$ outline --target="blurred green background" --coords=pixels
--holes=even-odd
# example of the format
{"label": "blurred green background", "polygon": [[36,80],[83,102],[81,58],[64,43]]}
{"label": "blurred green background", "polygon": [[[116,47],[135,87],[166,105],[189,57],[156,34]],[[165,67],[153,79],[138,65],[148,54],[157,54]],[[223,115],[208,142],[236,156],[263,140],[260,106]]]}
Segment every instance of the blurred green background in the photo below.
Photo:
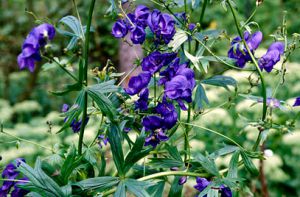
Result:
{"label": "blurred green background", "polygon": [[[72,94],[66,97],[56,97],[50,94],[50,90],[60,90],[69,80],[59,68],[47,69],[41,66],[46,62],[39,63],[35,72],[19,71],[16,59],[21,50],[22,43],[27,34],[34,25],[35,21],[33,15],[27,12],[32,12],[40,19],[48,19],[55,24],[65,15],[75,15],[72,1],[62,0],[0,0],[0,120],[3,124],[6,131],[14,135],[34,141],[45,146],[52,146],[58,143],[63,145],[76,143],[78,137],[70,130],[59,135],[54,135],[64,120],[60,115],[60,108],[63,103],[72,104],[74,98]],[[266,148],[272,150],[273,155],[267,158],[265,165],[265,171],[271,196],[300,196],[300,126],[298,121],[295,131],[289,134],[277,131],[269,132]],[[224,132],[229,136],[236,138],[247,147],[254,143],[257,131],[250,127],[243,129],[244,123],[238,116],[238,113],[250,119],[257,120],[260,113],[260,105],[251,106],[252,102],[241,97],[238,102],[229,107],[216,108],[210,113],[199,117],[199,124]],[[91,47],[91,68],[98,66],[103,67],[106,63],[107,59],[111,59],[118,70],[119,56],[118,52],[119,42],[111,36],[110,30],[114,20],[105,14],[110,5],[107,0],[98,0],[96,4],[93,23],[95,30]],[[299,0],[265,0],[263,4],[259,7],[254,18],[265,35],[262,47],[266,47],[274,40],[270,37],[282,23],[283,11],[287,10],[287,21],[288,31],[290,35],[300,30],[300,4]],[[33,145],[17,141],[11,137],[0,134],[0,154],[2,158],[0,162],[0,167],[17,157],[25,157],[30,164],[38,156],[50,153]],[[207,8],[204,18],[204,24],[205,28],[225,30],[231,36],[237,35],[231,14],[223,9],[219,1],[213,0]],[[288,98],[294,98],[300,94],[300,57],[298,50],[292,55],[287,67],[286,83],[277,94],[277,99],[286,100],[292,105],[293,100]],[[192,142],[194,151],[198,150],[211,152],[219,148],[222,140],[206,133],[200,132],[195,129],[195,136]],[[231,94],[220,88],[205,86],[210,103],[206,108],[211,108],[227,101]],[[251,13],[255,6],[255,0],[236,0],[240,18],[245,20]],[[250,74],[246,72],[227,71],[223,74],[233,77],[239,81],[239,91],[243,92],[249,89],[247,78]],[[69,41],[62,36],[58,34],[52,44],[55,55],[64,57],[64,48]],[[296,110],[292,113],[275,110],[273,119],[284,124],[288,117],[292,118]],[[88,8],[89,1],[83,0],[77,0],[79,12],[84,24]],[[220,43],[216,43],[214,49],[217,54],[225,56],[229,47],[229,42],[220,41]],[[251,181],[247,183],[250,190],[255,192],[260,186],[257,179],[248,177]],[[215,64],[210,67],[209,76],[219,72],[221,65]],[[200,9],[194,11],[190,19],[194,23],[198,22]],[[93,138],[93,119],[88,126],[87,138]],[[274,88],[274,75],[270,75],[266,78],[269,86]],[[218,161],[219,166],[227,165],[228,157]],[[190,185],[186,187],[186,194],[188,197],[193,183],[189,182]],[[149,1],[137,1],[148,5],[153,7]],[[257,93],[257,88],[253,88],[253,94]],[[244,172],[244,176],[250,176]]]}

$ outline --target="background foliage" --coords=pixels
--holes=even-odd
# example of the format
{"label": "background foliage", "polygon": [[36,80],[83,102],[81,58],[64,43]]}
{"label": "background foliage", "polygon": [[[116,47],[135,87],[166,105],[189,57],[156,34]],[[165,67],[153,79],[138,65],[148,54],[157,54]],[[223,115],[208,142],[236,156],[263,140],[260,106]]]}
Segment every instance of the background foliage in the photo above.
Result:
{"label": "background foliage", "polygon": [[[74,14],[71,1],[49,0],[38,1],[30,0],[2,0],[0,6],[0,118],[7,132],[17,136],[35,141],[45,146],[56,146],[56,144],[71,144],[76,142],[78,137],[70,131],[55,135],[55,133],[63,123],[63,119],[60,115],[60,108],[63,103],[69,103],[73,100],[72,96],[64,97],[54,97],[47,91],[61,89],[61,84],[66,84],[68,79],[64,78],[59,68],[51,69],[51,64],[42,67],[31,75],[26,71],[19,72],[16,59],[24,38],[29,30],[33,27],[34,17],[30,12],[39,17],[46,16],[55,23],[63,16]],[[265,172],[267,177],[269,190],[272,196],[280,196],[284,194],[288,196],[300,196],[300,146],[298,142],[300,135],[300,127],[299,122],[292,134],[285,131],[268,131],[269,139],[265,148],[272,150],[274,154],[265,160]],[[256,130],[250,127],[243,129],[241,120],[237,121],[237,114],[247,118],[259,117],[260,108],[251,101],[240,98],[234,103],[222,104],[232,97],[232,92],[228,92],[223,89],[204,84],[209,102],[205,107],[214,108],[212,112],[200,115],[198,121],[203,125],[221,131],[226,131],[226,135],[238,138],[246,147],[257,135]],[[95,30],[93,38],[90,60],[92,67],[103,67],[106,63],[107,59],[111,59],[117,69],[118,61],[118,41],[111,36],[111,27],[113,22],[110,17],[105,17],[106,11],[110,5],[106,0],[98,0],[95,9],[93,26]],[[300,23],[298,16],[300,5],[299,0],[265,0],[253,19],[258,22],[265,36],[271,42],[269,35],[274,33],[282,21],[283,11],[287,10],[287,24],[289,34],[300,30]],[[13,138],[1,134],[0,143],[1,167],[16,157],[25,157],[30,165],[37,157],[48,153],[32,145],[17,141]],[[207,8],[204,19],[204,24],[210,29],[225,29],[230,36],[235,32],[231,15],[225,12],[219,1],[213,1]],[[290,58],[291,62],[287,64],[288,69],[286,86],[279,91],[276,98],[292,98],[298,95],[300,91],[299,76],[300,61],[299,50]],[[206,150],[210,152],[222,146],[222,139],[216,138],[195,128],[193,132],[195,136],[192,141],[193,151],[201,151]],[[247,92],[250,86],[247,80],[250,74],[246,72],[242,74],[237,71],[223,71],[217,63],[212,65],[208,75],[223,74],[239,80],[239,90]],[[254,5],[253,0],[237,1],[237,7],[239,8],[240,18],[248,18]],[[88,1],[78,0],[79,11],[83,19],[87,18]],[[90,120],[86,134],[87,140],[92,140],[97,122]],[[214,48],[217,53],[225,55],[229,46],[229,42],[221,41],[218,45],[224,47]],[[251,192],[260,187],[257,180],[248,178]],[[228,163],[229,158],[223,157],[217,159],[217,164],[221,167]],[[59,54],[64,52],[63,45],[54,46],[55,52]],[[192,182],[187,182],[190,186],[185,189],[187,194],[193,191]],[[55,43],[66,42],[59,34],[55,39]],[[198,22],[197,10],[191,18],[191,22]],[[272,84],[273,76],[269,75],[266,80],[268,84]],[[276,119],[282,122],[286,121],[280,116],[280,112]],[[255,86],[251,91],[255,94],[257,90]],[[265,47],[271,43],[264,42]],[[250,176],[245,172],[245,176]]]}

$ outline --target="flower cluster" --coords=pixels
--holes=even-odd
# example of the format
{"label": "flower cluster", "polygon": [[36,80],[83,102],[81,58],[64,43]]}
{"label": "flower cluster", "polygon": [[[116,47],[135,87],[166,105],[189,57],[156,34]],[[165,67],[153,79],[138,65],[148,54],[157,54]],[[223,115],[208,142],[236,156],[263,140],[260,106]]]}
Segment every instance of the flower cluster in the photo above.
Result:
{"label": "flower cluster", "polygon": [[[74,133],[78,133],[79,132],[81,128],[82,120],[73,119],[70,125],[70,126],[72,129]],[[61,112],[62,111],[64,113],[68,112],[70,108],[68,104],[63,104]],[[89,120],[89,117],[86,117],[85,122],[85,124],[86,126]],[[65,123],[68,119],[68,118],[67,116],[64,121]]]}
{"label": "flower cluster", "polygon": [[[24,177],[17,180],[21,180],[19,181],[15,181],[15,180],[19,175],[19,171],[17,171],[17,167],[19,166],[21,162],[25,162],[26,161],[22,158],[19,158],[15,160],[16,164],[10,163],[6,166],[2,173],[2,178],[7,179],[9,179],[4,181],[2,186],[0,189],[0,195],[1,197],[5,197],[9,194],[11,189],[14,188],[10,195],[13,197],[21,197],[26,195],[29,191],[19,188],[18,185],[25,184],[25,183],[21,181],[25,181],[29,179],[26,177]],[[13,181],[8,181],[11,180]]]}
{"label": "flower cluster", "polygon": [[55,34],[55,28],[50,24],[42,24],[38,26],[34,28],[33,28],[25,40],[22,47],[22,51],[17,58],[20,69],[28,68],[30,70],[29,71],[33,72],[35,67],[35,63],[36,61],[40,61],[41,59],[40,49],[44,47],[47,43],[48,40],[52,40],[54,38]]}
{"label": "flower cluster", "polygon": [[[196,180],[197,184],[193,187],[196,189],[201,192],[208,186],[211,182],[206,179],[207,178],[203,178],[197,177]],[[223,184],[219,189],[220,189],[221,195],[221,197],[232,197],[232,192],[229,187],[225,187]]]}
{"label": "flower cluster", "polygon": [[151,12],[149,8],[143,5],[138,5],[134,12],[126,15],[126,19],[120,19],[113,25],[112,30],[112,35],[117,38],[124,38],[130,30],[130,38],[133,44],[141,44],[145,41],[146,37],[146,32],[145,30],[148,26],[156,37],[156,43],[164,43],[166,44],[170,42],[175,33],[175,21],[172,16],[166,13],[162,13],[158,10],[155,9]]}
{"label": "flower cluster", "polygon": [[[246,48],[242,42],[242,38],[238,36],[239,37],[234,38],[232,42],[231,43],[231,47],[229,51],[228,52],[228,57],[229,57],[236,60],[236,64],[240,67],[242,68],[245,66],[246,62],[251,61],[251,57]],[[259,31],[252,34],[251,34],[247,31],[245,31],[244,34],[244,38],[246,42],[247,45],[252,53],[257,49],[261,42],[263,37],[262,32]]]}
{"label": "flower cluster", "polygon": [[[280,59],[281,55],[283,55],[284,51],[284,44],[281,42],[273,42],[275,43],[271,44],[266,54],[265,54],[258,60],[258,64],[261,70],[265,70],[267,72],[271,72],[274,66]],[[252,61],[251,56],[242,42],[242,38],[240,37],[235,37],[231,43],[231,47],[229,51],[228,52],[228,57],[229,57],[236,60],[236,64],[240,67],[243,68],[247,62]],[[253,52],[257,49],[261,42],[263,37],[262,33],[259,31],[252,34],[251,35],[248,31],[244,31],[244,38],[248,47],[253,55],[255,53]]]}

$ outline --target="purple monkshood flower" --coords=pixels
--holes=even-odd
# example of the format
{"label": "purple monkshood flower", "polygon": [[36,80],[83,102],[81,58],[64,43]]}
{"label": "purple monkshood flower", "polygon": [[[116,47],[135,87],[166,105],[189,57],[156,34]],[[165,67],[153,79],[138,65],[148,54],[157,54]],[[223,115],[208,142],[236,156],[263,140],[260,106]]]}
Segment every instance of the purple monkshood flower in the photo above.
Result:
{"label": "purple monkshood flower", "polygon": [[220,188],[221,190],[221,197],[232,197],[232,192],[230,188],[229,187],[225,187],[223,184]]}
{"label": "purple monkshood flower", "polygon": [[175,33],[175,22],[174,18],[170,15],[166,13],[162,13],[158,10],[154,9],[150,14],[147,21],[150,29],[156,36],[159,40],[163,40],[165,44],[168,44],[173,37]]}
{"label": "purple monkshood flower", "polygon": [[17,59],[18,63],[20,69],[23,69],[28,68],[30,72],[33,72],[35,67],[35,62],[40,61],[41,61],[40,48],[44,47],[46,44],[48,40],[52,40],[54,38],[55,34],[55,29],[52,25],[48,24],[42,24],[38,26],[34,28],[33,28],[25,40],[22,47],[22,52],[19,54]]}
{"label": "purple monkshood flower", "polygon": [[167,137],[162,129],[157,129],[159,130],[152,131],[150,135],[145,139],[145,143],[144,146],[148,146],[150,145],[154,148],[162,141],[166,141],[170,138]]}
{"label": "purple monkshood flower", "polygon": [[[251,57],[246,48],[243,44],[242,42],[242,38],[240,37],[235,37],[231,43],[231,47],[229,51],[228,52],[228,57],[236,60],[236,64],[240,67],[242,68],[245,66],[246,62],[251,61]],[[247,46],[248,46],[252,53],[257,49],[261,42],[263,37],[262,32],[258,31],[252,34],[251,34],[247,31],[245,31],[244,34],[244,38],[246,42]]]}
{"label": "purple monkshood flower", "polygon": [[258,62],[259,66],[262,70],[264,69],[267,73],[271,72],[275,64],[279,61],[280,61],[280,57],[284,52],[284,44],[281,42],[276,42],[272,44],[271,44],[266,54],[265,54],[260,58]]}
{"label": "purple monkshood flower", "polygon": [[180,178],[178,182],[179,185],[182,185],[186,183],[187,181],[187,176],[184,176],[180,177]]}
{"label": "purple monkshood flower", "polygon": [[188,25],[188,29],[191,31],[193,31],[195,29],[196,25],[197,24],[191,23]]}
{"label": "purple monkshood flower", "polygon": [[136,24],[141,26],[145,28],[147,25],[147,20],[150,13],[150,12],[149,8],[143,5],[138,5],[136,8],[134,13],[135,19]]}
{"label": "purple monkshood flower", "polygon": [[168,80],[165,84],[165,96],[170,99],[175,100],[177,101],[182,110],[187,110],[183,102],[184,101],[188,102],[188,103],[192,102],[192,93],[195,86],[194,71],[186,66],[188,65],[186,64],[181,64],[176,72],[175,76],[169,81]]}
{"label": "purple monkshood flower", "polygon": [[103,141],[104,146],[106,146],[108,142],[108,138],[104,138],[106,137],[104,135],[100,135],[96,138],[98,138],[98,144],[101,150],[103,146],[102,143]]}
{"label": "purple monkshood flower", "polygon": [[146,35],[145,30],[140,26],[136,26],[130,29],[131,33],[130,37],[132,42],[134,43],[132,44],[141,44],[145,41]]}
{"label": "purple monkshood flower", "polygon": [[14,189],[11,193],[11,197],[22,197],[29,193],[30,191],[25,190],[18,187],[18,185],[22,185],[26,184],[26,183],[22,181],[26,181],[30,180],[26,177],[20,179],[18,180],[22,180],[15,183],[17,184],[14,185]]}
{"label": "purple monkshood flower", "polygon": [[170,63],[176,58],[177,54],[175,53],[161,53],[158,51],[154,51],[146,57],[144,58],[141,64],[143,71],[148,71],[152,74],[153,74],[159,71],[163,66],[167,66]]}
{"label": "purple monkshood flower", "polygon": [[112,28],[112,35],[116,38],[123,38],[127,35],[128,29],[128,28],[125,21],[120,19],[116,22],[115,23]]}
{"label": "purple monkshood flower", "polygon": [[[82,120],[78,120],[74,119],[71,123],[70,126],[72,129],[74,133],[75,133],[79,132],[81,128]],[[89,120],[89,117],[88,116],[85,120],[85,124],[86,126]]]}
{"label": "purple monkshood flower", "polygon": [[[22,163],[20,162],[25,162],[25,159],[21,158],[19,158],[15,160],[15,164],[11,163],[8,164],[5,168],[2,173],[2,178],[8,179],[12,179],[12,180],[16,179],[19,174],[18,170],[17,172],[17,167]],[[10,181],[6,180],[5,182],[4,180],[2,187],[0,189],[0,196],[7,196],[11,189],[17,182],[13,181]]]}
{"label": "purple monkshood flower", "polygon": [[207,178],[196,177],[196,182],[197,184],[193,187],[196,189],[201,192],[208,186],[211,182],[206,179]]}
{"label": "purple monkshood flower", "polygon": [[135,108],[144,111],[148,109],[148,102],[149,94],[149,90],[150,89],[146,88],[142,90],[139,95],[139,99],[135,102]]}
{"label": "purple monkshood flower", "polygon": [[139,74],[139,75],[131,77],[128,84],[128,88],[125,89],[125,92],[130,95],[134,95],[138,93],[143,89],[147,87],[151,79],[151,73],[149,72],[143,72]]}
{"label": "purple monkshood flower", "polygon": [[163,126],[164,121],[163,120],[161,117],[155,115],[152,115],[144,117],[142,121],[142,125],[143,125],[146,131],[154,131],[162,128]]}
{"label": "purple monkshood flower", "polygon": [[166,99],[164,99],[162,103],[158,103],[158,104],[155,109],[156,112],[161,115],[161,116],[163,120],[163,128],[168,129],[170,129],[176,124],[177,120],[178,117],[177,112],[173,104],[166,101]]}
{"label": "purple monkshood flower", "polygon": [[293,106],[296,107],[296,106],[300,106],[300,97],[297,97]]}

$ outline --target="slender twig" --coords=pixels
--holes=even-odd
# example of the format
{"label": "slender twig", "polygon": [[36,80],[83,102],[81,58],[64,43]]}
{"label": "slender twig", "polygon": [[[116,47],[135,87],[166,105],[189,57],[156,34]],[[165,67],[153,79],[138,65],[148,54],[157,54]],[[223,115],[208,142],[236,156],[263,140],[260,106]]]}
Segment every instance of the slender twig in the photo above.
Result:
{"label": "slender twig", "polygon": [[0,181],[6,181],[15,182],[19,182],[22,183],[20,182],[24,183],[28,183],[31,181],[25,180],[11,179],[4,179],[0,178]]}
{"label": "slender twig", "polygon": [[219,132],[205,127],[198,125],[197,125],[190,123],[180,122],[180,124],[187,125],[198,128],[205,130],[220,136],[226,139],[234,144],[240,148],[240,149],[245,150],[241,145],[234,140],[227,136]]}
{"label": "slender twig", "polygon": [[[88,71],[88,66],[89,50],[90,32],[91,23],[92,19],[93,12],[95,4],[95,0],[91,0],[91,4],[90,5],[88,18],[86,32],[85,38],[86,37],[84,48],[84,69],[83,73],[79,73],[83,75],[83,81],[87,87],[88,83],[88,77],[87,79]],[[78,154],[81,155],[82,153],[82,148],[84,133],[85,128],[86,124],[87,112],[87,108],[88,96],[86,90],[84,93],[84,99],[83,112],[82,119],[79,136],[78,147]]]}
{"label": "slender twig", "polygon": [[244,44],[246,48],[246,49],[250,56],[253,62],[256,67],[258,73],[260,77],[262,89],[261,92],[263,99],[263,110],[262,121],[264,121],[266,117],[267,111],[267,101],[266,88],[264,78],[261,71],[260,67],[259,67],[257,62],[252,52],[249,48],[249,47],[246,42],[244,37],[243,36],[240,28],[238,23],[236,15],[230,1],[229,0],[225,1],[227,2],[229,6],[233,16],[236,28],[240,37],[241,37]]}
{"label": "slender twig", "polygon": [[84,43],[85,40],[85,34],[83,30],[83,26],[81,20],[81,19],[77,6],[76,0],[72,0],[75,11],[77,15],[77,17],[79,21],[82,34],[82,39]]}
{"label": "slender twig", "polygon": [[1,133],[5,134],[6,135],[10,136],[20,141],[21,141],[32,144],[36,146],[40,147],[46,150],[53,152],[53,149],[47,147],[35,142],[22,138],[12,134],[6,132],[2,130]]}

